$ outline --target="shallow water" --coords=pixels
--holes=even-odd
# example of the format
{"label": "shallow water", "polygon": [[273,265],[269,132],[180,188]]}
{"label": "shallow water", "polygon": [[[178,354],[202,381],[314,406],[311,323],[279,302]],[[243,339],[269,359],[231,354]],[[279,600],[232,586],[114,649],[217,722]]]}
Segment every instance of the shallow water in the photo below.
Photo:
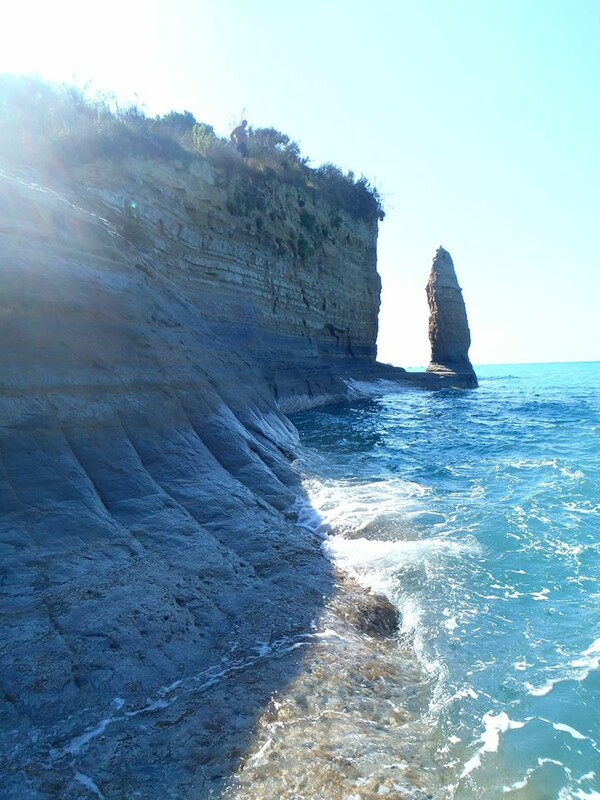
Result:
{"label": "shallow water", "polygon": [[[401,611],[403,638],[413,645],[427,688],[421,708],[410,710],[413,725],[422,725],[421,767],[428,773],[427,787],[436,797],[457,800],[504,797],[514,800],[600,798],[600,586],[600,363],[585,364],[497,366],[477,369],[481,385],[477,391],[403,392],[294,415],[306,453],[299,464],[313,507],[303,511],[305,522],[323,531],[325,552],[364,584],[385,593]],[[404,727],[391,719],[376,738],[364,735],[361,746],[378,752],[380,764],[396,751]]]}
{"label": "shallow water", "polygon": [[294,679],[273,697],[260,718],[253,747],[225,793],[224,800],[302,800],[374,800],[381,798],[424,800],[433,796],[435,781],[431,731],[424,719],[430,695],[430,682],[403,636],[382,634],[371,629],[372,614],[365,613],[365,591],[341,577],[337,594],[328,599],[323,613],[315,623],[311,637],[300,654],[301,668]]}

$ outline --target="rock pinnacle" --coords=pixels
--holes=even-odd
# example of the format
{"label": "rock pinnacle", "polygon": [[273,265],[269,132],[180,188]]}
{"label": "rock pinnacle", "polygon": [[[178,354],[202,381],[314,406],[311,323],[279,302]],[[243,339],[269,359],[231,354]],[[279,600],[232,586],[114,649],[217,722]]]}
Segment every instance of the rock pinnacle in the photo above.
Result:
{"label": "rock pinnacle", "polygon": [[431,361],[426,372],[435,373],[441,376],[456,376],[462,386],[468,388],[477,387],[477,379],[468,355],[471,340],[465,305],[450,254],[440,246],[434,258],[426,290],[430,310],[429,325],[429,336],[431,347]]}

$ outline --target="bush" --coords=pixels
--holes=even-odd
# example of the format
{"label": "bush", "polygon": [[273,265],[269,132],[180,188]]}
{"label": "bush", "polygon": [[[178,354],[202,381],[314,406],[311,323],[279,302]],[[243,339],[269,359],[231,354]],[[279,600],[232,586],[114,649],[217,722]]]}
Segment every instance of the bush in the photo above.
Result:
{"label": "bush", "polygon": [[205,156],[209,153],[211,148],[215,145],[217,138],[214,132],[214,128],[210,125],[203,123],[195,123],[192,129],[192,139],[194,151]]}
{"label": "bush", "polygon": [[313,247],[303,234],[300,234],[298,238],[297,250],[300,258],[304,259],[312,255],[314,251]]}
{"label": "bush", "polygon": [[[183,132],[192,130],[197,124],[195,116],[191,112],[187,111],[181,112],[172,111],[167,114],[156,118],[158,122],[159,122],[178,131],[182,131]],[[212,126],[205,126],[210,128],[212,132]]]}
{"label": "bush", "polygon": [[[35,78],[0,75],[0,147],[7,160],[49,169],[85,163],[104,158],[117,161],[128,156],[143,156],[167,160],[178,160],[186,164],[195,157],[205,157],[223,175],[222,180],[229,184],[246,183],[246,191],[232,199],[232,207],[243,213],[258,207],[268,181],[273,176],[306,192],[315,192],[324,196],[354,217],[367,220],[383,219],[384,214],[380,196],[364,176],[355,181],[353,173],[344,174],[337,166],[326,164],[316,170],[308,167],[308,159],[301,156],[299,145],[283,133],[273,128],[248,129],[249,159],[242,159],[229,139],[218,137],[211,125],[198,121],[190,111],[176,111],[151,119],[137,106],[119,108],[114,99],[107,96],[88,97],[86,91],[70,86],[53,87]],[[299,221],[313,235],[316,221],[310,213],[303,211]]]}
{"label": "bush", "polygon": [[302,208],[299,215],[300,224],[310,232],[313,233],[316,231],[317,223],[316,217],[306,209]]}
{"label": "bush", "polygon": [[[381,198],[376,188],[371,186],[368,180],[363,176],[356,181],[352,172],[345,174],[335,165],[328,163],[316,170],[316,183],[321,191],[331,200],[353,216],[359,218],[384,220],[385,214]],[[332,223],[337,229],[341,221],[337,219]]]}

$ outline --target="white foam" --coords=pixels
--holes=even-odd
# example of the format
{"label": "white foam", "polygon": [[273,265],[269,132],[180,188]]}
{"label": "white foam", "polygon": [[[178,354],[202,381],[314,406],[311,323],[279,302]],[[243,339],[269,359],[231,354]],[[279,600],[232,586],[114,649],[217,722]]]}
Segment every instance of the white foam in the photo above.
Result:
{"label": "white foam", "polygon": [[469,759],[466,763],[460,776],[461,779],[465,777],[481,765],[481,758],[478,751],[471,759]]}
{"label": "white foam", "polygon": [[[450,700],[446,688],[448,676],[448,668],[432,643],[430,633],[423,623],[424,611],[419,598],[419,589],[423,584],[428,571],[443,572],[449,561],[462,558],[467,554],[479,551],[479,545],[473,537],[466,537],[459,542],[446,537],[434,537],[418,540],[385,541],[378,539],[356,538],[348,539],[341,536],[328,537],[322,545],[323,552],[342,569],[352,575],[362,585],[371,590],[384,594],[398,607],[401,617],[402,632],[411,637],[414,651],[421,665],[432,680],[433,691],[430,703],[430,713],[437,714]],[[458,626],[458,620],[451,617],[446,621],[448,634]],[[410,583],[416,583],[416,593],[410,590]]]}
{"label": "white foam", "polygon": [[591,673],[600,667],[600,638],[597,638],[589,647],[579,653],[578,657],[573,658],[564,668],[558,668],[560,674],[555,678],[551,679],[541,686],[535,687],[530,684],[526,684],[527,692],[533,696],[544,696],[550,693],[557,684],[570,680],[581,682],[585,680]]}
{"label": "white foam", "polygon": [[548,682],[540,687],[535,687],[529,683],[524,684],[527,690],[528,694],[532,696],[541,697],[546,695],[550,693],[553,689],[555,684],[559,682],[558,680],[554,680]]}
{"label": "white foam", "polygon": [[513,668],[516,670],[520,671],[524,671],[530,667],[534,666],[534,664],[530,663],[525,659],[513,663]]}
{"label": "white foam", "polygon": [[572,470],[567,467],[563,467],[559,470],[563,476],[570,478],[574,480],[582,480],[585,478],[585,474],[579,469]]}
{"label": "white foam", "polygon": [[589,738],[570,726],[563,723],[553,723],[552,726],[555,730],[565,732],[569,734],[572,738],[580,740],[586,740]]}
{"label": "white foam", "polygon": [[302,497],[298,497],[290,508],[290,511],[296,514],[296,524],[303,527],[320,534],[324,537],[327,536],[331,529],[329,524],[324,521],[308,499]]}
{"label": "white foam", "polygon": [[168,707],[173,703],[173,699],[167,700],[160,698],[155,700],[147,699],[147,704],[141,708],[130,712],[126,712],[124,716],[127,717],[134,717],[143,714],[151,713]]}
{"label": "white foam", "polygon": [[532,459],[523,459],[510,463],[509,466],[518,469],[537,469],[541,467],[551,467],[557,470],[558,466],[557,459],[542,459],[538,460]]}
{"label": "white foam", "polygon": [[404,514],[411,522],[415,522],[423,524],[434,525],[439,525],[444,523],[447,519],[445,515],[440,513],[423,509],[424,510],[408,511]]}
{"label": "white foam", "polygon": [[529,782],[529,778],[532,773],[532,770],[530,770],[525,778],[522,780],[514,782],[511,786],[503,786],[502,790],[505,794],[525,788]]}
{"label": "white foam", "polygon": [[549,599],[547,595],[551,594],[549,588],[544,588],[538,592],[535,592],[531,594],[532,599],[539,601],[548,601]]}
{"label": "white foam", "polygon": [[[405,520],[410,520],[409,514],[426,513],[413,507],[418,499],[427,494],[427,490],[418,484],[394,478],[379,481],[361,482],[344,480],[324,481],[307,478],[302,482],[311,505],[299,503],[296,507],[300,523],[322,533],[335,533],[356,535],[378,521],[387,518],[397,518],[401,511]],[[440,515],[436,515],[435,522],[440,523]],[[401,523],[396,519],[396,527]]]}
{"label": "white foam", "polygon": [[501,735],[511,729],[518,729],[524,727],[526,723],[517,721],[511,720],[506,712],[501,712],[495,716],[491,711],[484,715],[482,721],[484,726],[484,730],[480,738],[483,744],[477,752],[465,765],[461,774],[461,779],[481,765],[481,756],[485,753],[497,752],[500,742]]}
{"label": "white foam", "polygon": [[597,638],[586,650],[582,651],[582,655],[586,656],[589,655],[593,655],[598,654],[600,657],[600,638]]}
{"label": "white foam", "polygon": [[101,800],[105,800],[105,797],[95,782],[88,776],[83,773],[76,771],[74,778],[75,780],[94,794]]}
{"label": "white foam", "polygon": [[171,693],[182,684],[182,679],[178,679],[172,683],[160,689],[158,693],[159,697],[163,697]]}
{"label": "white foam", "polygon": [[365,538],[347,539],[339,535],[328,539],[322,546],[326,553],[333,559],[355,569],[361,567],[371,568],[376,566],[386,571],[407,564],[423,563],[429,560],[439,561],[448,558],[458,558],[466,554],[478,552],[478,544],[473,540],[458,542],[443,538],[429,538],[418,540],[385,541]]}
{"label": "white foam", "polygon": [[469,686],[459,690],[453,695],[451,699],[463,699],[467,697],[474,699],[478,699],[479,695],[475,692],[473,688]]}
{"label": "white foam", "polygon": [[484,715],[483,719],[485,730],[481,737],[483,742],[482,752],[495,752],[498,750],[501,734],[506,732],[511,729],[518,729],[525,726],[524,722],[511,720],[506,712],[501,712],[495,716],[491,711]]}
{"label": "white foam", "polygon": [[[103,719],[95,727],[90,727],[82,734],[73,738],[63,748],[53,748],[49,754],[52,760],[61,759],[65,756],[77,757],[93,739],[104,734],[110,725],[143,715],[150,714],[168,707],[175,703],[183,693],[202,692],[221,682],[225,678],[234,673],[244,671],[263,659],[273,656],[278,657],[304,647],[311,638],[320,636],[337,635],[333,632],[323,630],[322,634],[302,633],[293,638],[285,637],[268,643],[260,641],[256,648],[256,654],[240,660],[231,662],[226,658],[222,658],[220,666],[214,666],[195,674],[173,682],[158,689],[154,698],[148,697],[145,705],[136,709],[125,711]],[[120,697],[111,704],[120,710],[124,704]],[[179,694],[173,694],[175,688],[183,689]],[[168,699],[164,699],[166,695],[170,695]]]}
{"label": "white foam", "polygon": [[457,629],[458,625],[456,616],[453,616],[445,620],[443,624],[447,631],[451,633]]}
{"label": "white foam", "polygon": [[570,512],[585,515],[596,515],[600,513],[600,505],[592,505],[590,501],[584,501],[579,503],[575,502],[568,502],[564,504],[564,509]]}
{"label": "white foam", "polygon": [[91,741],[98,736],[102,735],[112,720],[110,718],[106,718],[93,728],[89,729],[79,736],[73,739],[63,748],[59,752],[60,754],[64,754],[68,753],[72,755],[78,754]]}
{"label": "white foam", "polygon": [[250,762],[252,763],[256,763],[260,761],[273,742],[272,738],[268,738],[267,740],[257,752],[251,757]]}
{"label": "white foam", "polygon": [[478,552],[479,547],[475,540],[469,537],[459,542],[441,537],[437,537],[418,540],[383,541],[377,539],[332,537],[322,544],[323,552],[339,566],[350,573],[364,586],[374,591],[382,592],[395,602],[405,601],[411,594],[408,581],[422,585],[428,572],[433,570],[439,574],[451,561],[461,559],[467,554]]}
{"label": "white foam", "polygon": [[364,398],[388,395],[399,394],[407,391],[407,387],[396,381],[381,379],[377,379],[370,381],[363,381],[351,379],[344,380],[348,388],[350,397],[353,397],[357,399]]}

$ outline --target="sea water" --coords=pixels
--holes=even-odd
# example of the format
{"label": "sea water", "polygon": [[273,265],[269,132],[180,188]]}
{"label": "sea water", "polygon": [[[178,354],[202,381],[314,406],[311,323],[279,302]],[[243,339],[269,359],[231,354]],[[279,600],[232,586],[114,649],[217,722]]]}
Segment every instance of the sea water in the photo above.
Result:
{"label": "sea water", "polygon": [[509,800],[600,799],[600,363],[479,367],[479,389],[430,392],[362,386],[372,397],[294,415],[306,455],[298,463],[330,557],[366,585],[387,595],[401,611],[402,627],[429,678],[428,704],[422,715],[434,743],[433,770],[438,789],[435,797],[462,800],[505,797]]}

